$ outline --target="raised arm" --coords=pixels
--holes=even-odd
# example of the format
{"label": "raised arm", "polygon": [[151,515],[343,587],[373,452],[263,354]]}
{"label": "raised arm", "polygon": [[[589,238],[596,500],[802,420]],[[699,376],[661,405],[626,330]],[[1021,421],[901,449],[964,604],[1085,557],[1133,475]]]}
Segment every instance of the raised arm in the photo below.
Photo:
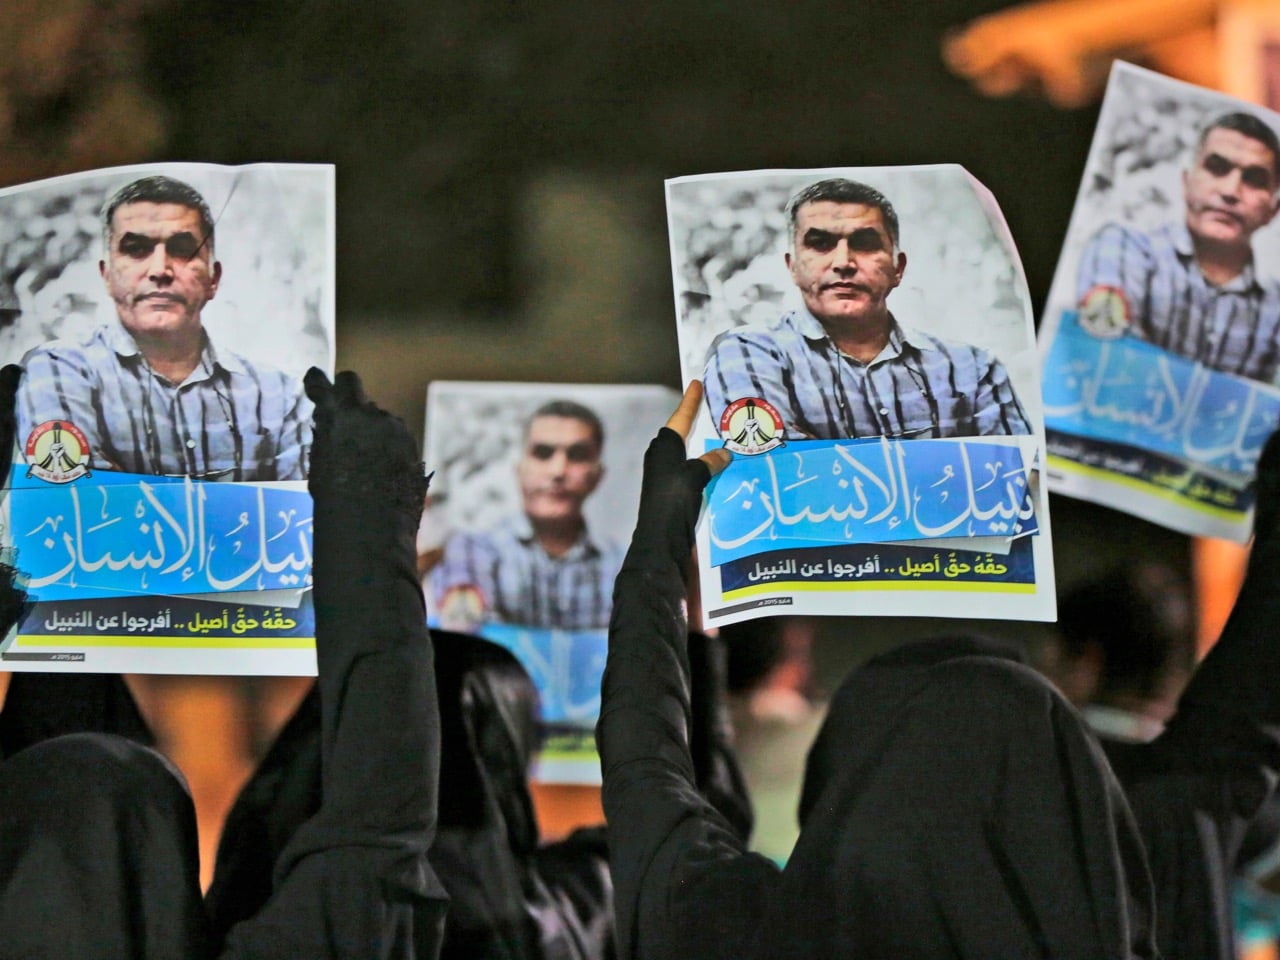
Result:
{"label": "raised arm", "polygon": [[1224,631],[1189,683],[1165,732],[1146,747],[1125,756],[1115,766],[1144,836],[1157,896],[1158,943],[1167,950],[1176,943],[1180,956],[1227,957],[1233,955],[1230,907],[1226,892],[1248,824],[1267,798],[1280,774],[1280,615],[1280,433],[1269,439],[1258,465],[1255,536],[1245,581]]}
{"label": "raised arm", "polygon": [[691,717],[685,582],[704,485],[728,463],[728,453],[720,449],[695,460],[685,460],[684,441],[701,402],[701,385],[694,381],[679,408],[646,451],[639,517],[631,545],[616,583],[597,739],[603,769],[603,804],[609,827],[610,859],[615,891],[620,956],[645,958],[742,956],[777,876],[777,868],[763,858],[745,853],[744,841],[697,790],[689,736]]}
{"label": "raised arm", "polygon": [[305,383],[316,408],[310,489],[314,500],[314,592],[322,721],[322,807],[297,832],[276,863],[274,896],[258,916],[235,928],[228,939],[226,957],[393,958],[411,960],[434,957],[439,949],[446,897],[425,856],[435,833],[440,731],[431,646],[415,564],[415,536],[427,483],[413,442],[402,423],[367,400],[354,373],[339,374],[334,385],[314,369]]}
{"label": "raised arm", "polygon": [[1280,768],[1280,639],[1277,635],[1277,625],[1280,621],[1280,430],[1270,437],[1259,459],[1256,484],[1256,504],[1254,538],[1244,583],[1222,634],[1198,669],[1179,702],[1178,717],[1189,711],[1214,710],[1249,726],[1268,745],[1268,753]]}

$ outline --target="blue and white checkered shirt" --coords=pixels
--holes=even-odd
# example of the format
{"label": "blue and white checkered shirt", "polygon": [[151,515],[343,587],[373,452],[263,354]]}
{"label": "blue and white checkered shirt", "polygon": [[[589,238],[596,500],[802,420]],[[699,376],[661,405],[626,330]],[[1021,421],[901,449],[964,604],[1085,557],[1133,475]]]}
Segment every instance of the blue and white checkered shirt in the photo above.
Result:
{"label": "blue and white checkered shirt", "polygon": [[217,351],[207,335],[198,367],[178,386],[151,370],[130,334],[115,322],[98,327],[85,341],[57,340],[35,347],[22,359],[25,370],[17,398],[18,442],[23,445],[33,428],[47,421],[67,421],[84,433],[89,443],[92,468],[153,475],[184,476],[207,480],[305,480],[311,439],[311,406],[297,380],[273,369],[262,367],[227,351]]}
{"label": "blue and white checkered shirt", "polygon": [[1112,291],[1123,296],[1124,316],[1132,332],[1158,347],[1199,362],[1213,369],[1256,380],[1274,382],[1280,362],[1280,285],[1260,281],[1251,262],[1239,276],[1220,286],[1207,282],[1195,261],[1191,236],[1184,222],[1169,224],[1150,234],[1114,222],[1100,229],[1083,251],[1078,274],[1078,301],[1084,310],[1093,299]]}
{"label": "blue and white checkered shirt", "polygon": [[525,515],[512,516],[491,530],[455,533],[447,542],[442,560],[429,574],[434,609],[439,612],[449,591],[469,587],[479,593],[484,619],[537,628],[573,630],[607,629],[612,605],[613,582],[621,566],[623,551],[614,545],[594,543],[585,533],[566,554],[552,558],[540,545]]}
{"label": "blue and white checkered shirt", "polygon": [[1032,430],[1002,364],[980,347],[948,342],[921,332],[905,330],[892,318],[888,343],[876,358],[867,365],[841,352],[809,310],[788,311],[772,324],[742,326],[720,335],[711,347],[703,379],[708,408],[717,424],[727,405],[746,397],[762,398],[777,409],[783,420],[786,439],[831,439],[875,437],[916,438],[1027,434]]}

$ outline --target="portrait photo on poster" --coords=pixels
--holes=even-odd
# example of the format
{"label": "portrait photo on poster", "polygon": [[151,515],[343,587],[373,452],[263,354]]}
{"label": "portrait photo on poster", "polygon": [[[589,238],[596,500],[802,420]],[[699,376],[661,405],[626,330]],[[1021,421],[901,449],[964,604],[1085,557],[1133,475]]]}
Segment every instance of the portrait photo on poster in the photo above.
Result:
{"label": "portrait photo on poster", "polygon": [[56,453],[34,448],[53,482],[65,482],[78,448],[87,447],[83,468],[215,480],[304,480],[308,405],[301,391],[301,376],[312,365],[332,372],[334,353],[334,266],[333,167],[320,165],[264,164],[240,168],[181,163],[103,169],[0,190],[0,360],[23,363],[26,370],[17,401],[20,445],[43,424],[58,425],[61,443]]}
{"label": "portrait photo on poster", "polygon": [[667,182],[668,213],[683,377],[703,379],[709,423],[727,425],[743,415],[731,405],[745,399],[762,400],[751,419],[768,433],[779,423],[782,439],[927,438],[1035,434],[1039,410],[1034,340],[1024,275],[994,199],[959,166],[931,166],[752,172],[681,178]]}
{"label": "portrait photo on poster", "polygon": [[1104,339],[1127,332],[1174,355],[1198,362],[1212,370],[1266,383],[1275,383],[1280,365],[1280,225],[1274,224],[1280,186],[1280,137],[1274,113],[1213,91],[1182,83],[1124,64],[1116,65],[1056,275],[1046,319],[1055,323],[1062,309],[1077,309],[1084,330]]}
{"label": "portrait photo on poster", "polygon": [[486,622],[568,631],[602,630],[608,626],[613,581],[634,526],[644,450],[678,398],[671,389],[651,386],[434,382],[428,392],[424,451],[435,474],[419,539],[420,566],[430,614],[443,626],[472,632]]}
{"label": "portrait photo on poster", "polygon": [[1257,455],[1280,417],[1280,230],[1280,116],[1261,107],[1123,63],[1115,64],[1040,329],[1050,485],[1056,491],[1106,504],[1189,534],[1247,540],[1253,496],[1250,486]]}

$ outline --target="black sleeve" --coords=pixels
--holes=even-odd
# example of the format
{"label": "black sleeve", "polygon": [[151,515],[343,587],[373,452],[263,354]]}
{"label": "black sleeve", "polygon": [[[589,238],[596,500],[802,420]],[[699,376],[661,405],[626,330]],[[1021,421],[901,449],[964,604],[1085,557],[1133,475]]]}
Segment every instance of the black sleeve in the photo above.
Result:
{"label": "black sleeve", "polygon": [[604,811],[608,822],[611,869],[615,891],[619,956],[625,958],[743,956],[779,871],[769,860],[746,852],[744,840],[697,789],[689,738],[691,711],[684,573],[693,545],[693,531],[709,472],[704,463],[686,459],[680,435],[664,427],[646,453],[639,522],[627,557],[616,581],[597,741],[602,762]]}
{"label": "black sleeve", "polygon": [[1280,770],[1280,648],[1275,629],[1280,620],[1280,432],[1270,438],[1259,460],[1256,488],[1255,536],[1244,582],[1221,636],[1197,670],[1180,699],[1176,715],[1160,741],[1184,741],[1207,754],[1196,761],[1201,766],[1232,774],[1232,803],[1238,812],[1250,814],[1261,805]]}
{"label": "black sleeve", "polygon": [[431,647],[415,565],[414,537],[426,487],[414,443],[401,423],[365,401],[355,376],[341,373],[334,388],[308,374],[308,390],[317,406],[310,489],[314,500],[314,577],[319,683],[322,717],[322,807],[295,834],[276,864],[274,894],[262,913],[231,931],[224,956],[238,958],[380,958],[412,960],[435,957],[440,947],[446,897],[426,858],[435,832],[440,730]]}
{"label": "black sleeve", "polygon": [[1231,957],[1232,923],[1227,892],[1249,823],[1267,800],[1280,774],[1280,641],[1275,634],[1280,618],[1280,538],[1276,514],[1280,507],[1280,445],[1273,436],[1259,462],[1255,538],[1244,583],[1223,632],[1190,681],[1166,730],[1152,744],[1129,751],[1116,768],[1144,837],[1158,898],[1158,943],[1175,956]]}
{"label": "black sleeve", "polygon": [[744,842],[749,841],[754,827],[754,814],[744,777],[734,748],[732,726],[727,703],[728,649],[721,637],[690,631],[688,638],[688,651],[691,670],[691,717],[690,744],[698,789],[733,827]]}

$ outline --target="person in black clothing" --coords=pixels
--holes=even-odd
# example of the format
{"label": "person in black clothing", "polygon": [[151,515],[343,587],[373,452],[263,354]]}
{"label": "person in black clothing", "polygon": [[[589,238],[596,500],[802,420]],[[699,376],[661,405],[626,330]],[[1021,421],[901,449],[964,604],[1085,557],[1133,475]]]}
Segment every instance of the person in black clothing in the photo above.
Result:
{"label": "person in black clothing", "polygon": [[320,798],[319,807],[288,838],[275,861],[269,900],[223,935],[211,928],[199,892],[193,808],[180,776],[156,752],[123,737],[97,732],[48,737],[66,728],[117,722],[130,734],[145,730],[119,685],[102,685],[80,714],[50,723],[10,723],[12,708],[26,699],[18,682],[11,685],[3,714],[5,751],[36,739],[0,764],[0,957],[206,958],[434,958],[440,949],[446,897],[426,857],[435,831],[440,733],[431,647],[415,568],[414,537],[427,483],[414,444],[402,424],[366,400],[355,374],[340,374],[334,386],[316,369],[307,376],[307,391],[317,408],[310,489],[314,500]]}
{"label": "person in black clothing", "polygon": [[[428,857],[450,898],[440,960],[602,960],[615,956],[612,889],[604,827],[582,828],[559,842],[540,845],[527,776],[538,738],[537,693],[526,671],[509,651],[481,638],[442,631],[432,631],[441,719],[441,789],[437,835]],[[213,881],[205,899],[216,930],[224,930],[261,909],[269,894],[270,865],[294,830],[318,804],[318,702],[314,694],[306,698],[235,803],[225,825]],[[751,828],[751,811],[729,742],[723,706],[725,667],[722,647],[714,638],[690,634],[693,719],[691,739],[696,782],[745,843]]]}
{"label": "person in black clothing", "polygon": [[955,639],[900,649],[872,661],[846,679],[810,755],[801,807],[802,836],[784,872],[745,853],[689,782],[686,740],[687,701],[682,642],[683,582],[703,488],[725,457],[717,452],[686,462],[681,440],[697,408],[695,388],[648,450],[638,529],[617,584],[599,739],[622,957],[1024,956],[1229,958],[1234,947],[1224,891],[1246,829],[1280,777],[1280,655],[1273,628],[1280,619],[1280,432],[1272,436],[1259,459],[1254,543],[1245,582],[1221,637],[1189,682],[1163,732],[1148,744],[1113,745],[1114,776],[1076,714],[1045,682],[1009,662],[980,654],[991,647]]}
{"label": "person in black clothing", "polygon": [[[1085,693],[1081,714],[1094,732],[1127,793],[1145,835],[1152,866],[1160,872],[1159,943],[1165,955],[1230,960],[1236,956],[1231,918],[1233,885],[1250,863],[1273,852],[1280,837],[1280,807],[1273,792],[1255,810],[1254,787],[1265,789],[1267,770],[1274,766],[1263,716],[1254,718],[1230,708],[1226,689],[1204,688],[1204,679],[1180,699],[1195,659],[1188,585],[1163,565],[1133,561],[1085,581],[1067,592],[1058,606],[1063,663],[1057,672]],[[1209,664],[1236,658],[1232,648],[1247,644],[1253,618],[1246,603],[1220,639],[1225,651],[1210,655]],[[1259,523],[1256,562],[1264,564],[1270,533]],[[1259,476],[1266,483],[1277,464],[1269,458]],[[1254,591],[1266,572],[1254,573]]]}
{"label": "person in black clothing", "polygon": [[1280,773],[1280,648],[1274,628],[1280,620],[1280,430],[1265,445],[1257,467],[1254,537],[1244,582],[1220,638],[1193,674],[1163,732],[1148,744],[1110,743],[1107,752],[1141,829],[1157,895],[1157,941],[1165,957],[1227,960],[1236,956],[1228,895],[1232,875],[1251,824],[1264,811]]}
{"label": "person in black clothing", "polygon": [[[422,756],[438,755],[443,785],[429,863],[452,901],[440,941],[441,958],[525,960],[600,960],[614,955],[612,901],[604,828],[580,830],[559,843],[539,845],[526,775],[536,744],[536,693],[527,674],[508,651],[477,638],[435,630],[433,636],[435,689],[439,696],[439,750],[431,737]],[[205,957],[263,927],[263,918],[282,914],[271,899],[282,881],[279,872],[328,800],[322,762],[327,686],[310,691],[242,790],[224,825],[211,885],[204,899],[207,927],[199,908],[198,891],[186,874],[195,856],[155,856],[145,847],[128,864],[168,867],[146,890],[183,892],[185,907],[175,913],[190,926],[189,936],[162,935],[159,940],[184,944],[175,955]],[[42,742],[76,732],[113,733],[147,746],[154,741],[120,676],[23,673],[14,675],[0,714],[0,757],[39,758]],[[403,592],[403,529],[386,523],[348,541],[340,558],[317,559],[317,599],[325,605],[322,626],[351,643],[370,626],[414,637],[421,629],[421,600]],[[722,700],[725,667],[722,648],[714,639],[692,634],[694,753],[699,785],[725,813],[744,842],[751,829],[750,807],[728,743]],[[367,462],[383,462],[403,446],[398,430],[365,445],[344,439],[335,451],[322,434],[318,454],[338,458],[313,478],[319,550],[335,542],[324,530],[361,531],[377,498],[411,492],[421,471],[401,470],[401,480],[362,494]],[[118,767],[111,751],[135,758],[137,789],[146,793],[129,837],[144,840],[159,836],[143,813],[158,804],[165,818],[191,805],[172,773],[158,756],[118,740],[104,758],[67,761],[67,808],[75,811],[84,771]],[[94,816],[97,832],[83,841],[93,850],[119,846],[115,816]],[[354,383],[340,378],[345,416],[383,421],[384,415],[355,400]],[[101,917],[95,936],[134,929],[119,912]],[[389,615],[374,625],[353,622],[359,611],[390,606]],[[62,808],[49,808],[56,835],[68,836]],[[103,890],[125,889],[116,873],[101,872]],[[70,890],[58,870],[43,874],[56,892]],[[383,720],[388,731],[404,722],[388,702]],[[117,943],[102,956],[134,956],[130,943]],[[4,418],[5,374],[0,371],[0,430],[11,418]],[[331,587],[349,578],[351,605]],[[422,772],[419,760],[409,756],[403,776]],[[16,856],[25,844],[14,839],[0,859]],[[367,773],[352,771],[348,786],[369,782]],[[0,593],[18,601],[7,620],[16,619],[22,604],[14,592]],[[194,829],[183,812],[178,835]],[[340,503],[346,504],[342,527],[334,527]],[[40,934],[49,928],[29,921],[25,928]],[[341,579],[329,574],[332,563],[341,563]],[[0,932],[0,957],[10,956]],[[116,810],[132,806],[122,795]]]}
{"label": "person in black clothing", "polygon": [[801,806],[802,833],[785,870],[752,853],[696,788],[689,749],[689,685],[685,630],[685,576],[704,485],[728,460],[721,450],[686,461],[683,442],[701,399],[700,385],[692,385],[676,413],[648,448],[637,529],[616,586],[597,740],[601,755],[621,958],[884,957],[1152,957],[1153,894],[1138,834],[1116,780],[1075,712],[1041,677],[977,639],[959,638],[895,650],[854,672],[837,693],[810,756]]}

